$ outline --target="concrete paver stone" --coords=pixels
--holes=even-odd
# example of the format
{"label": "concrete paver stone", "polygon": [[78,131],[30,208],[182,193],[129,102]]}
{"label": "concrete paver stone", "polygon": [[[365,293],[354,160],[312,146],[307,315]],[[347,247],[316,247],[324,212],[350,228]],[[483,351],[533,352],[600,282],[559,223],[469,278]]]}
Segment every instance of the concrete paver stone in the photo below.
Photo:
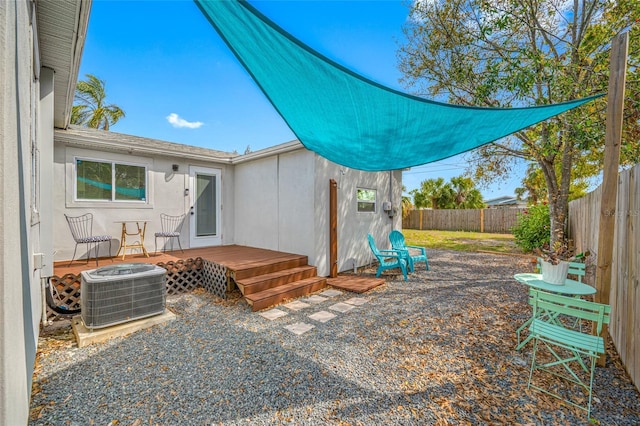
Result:
{"label": "concrete paver stone", "polygon": [[336,317],[336,315],[326,311],[320,311],[310,315],[308,317],[314,320],[317,321],[324,323]]}
{"label": "concrete paver stone", "polygon": [[313,295],[303,300],[306,302],[316,304],[321,303],[327,300],[327,298],[319,295]]}
{"label": "concrete paver stone", "polygon": [[262,312],[259,313],[259,315],[269,320],[274,320],[281,317],[288,315],[288,313],[279,309],[275,308],[268,311]]}
{"label": "concrete paver stone", "polygon": [[329,307],[329,309],[343,313],[347,312],[355,308],[355,306],[347,303],[339,302]]}
{"label": "concrete paver stone", "polygon": [[360,297],[355,297],[344,301],[344,302],[355,306],[359,306],[367,303],[369,300],[368,298]]}
{"label": "concrete paver stone", "polygon": [[334,289],[330,289],[322,292],[320,295],[326,297],[335,297],[343,294],[341,293],[343,292]]}
{"label": "concrete paver stone", "polygon": [[312,329],[316,327],[315,326],[305,323],[299,322],[283,327],[285,328],[293,333],[297,335],[299,335],[303,334]]}
{"label": "concrete paver stone", "polygon": [[291,302],[284,305],[286,307],[292,310],[296,311],[312,306],[308,304],[298,300],[296,300]]}

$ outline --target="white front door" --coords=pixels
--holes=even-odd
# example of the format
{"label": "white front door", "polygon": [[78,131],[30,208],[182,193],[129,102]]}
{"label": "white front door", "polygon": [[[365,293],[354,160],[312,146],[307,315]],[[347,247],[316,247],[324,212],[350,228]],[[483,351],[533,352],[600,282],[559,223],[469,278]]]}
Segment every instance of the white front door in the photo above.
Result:
{"label": "white front door", "polygon": [[190,247],[200,247],[221,245],[222,241],[221,236],[221,170],[194,166],[190,166],[190,181],[189,188],[191,196],[190,219]]}

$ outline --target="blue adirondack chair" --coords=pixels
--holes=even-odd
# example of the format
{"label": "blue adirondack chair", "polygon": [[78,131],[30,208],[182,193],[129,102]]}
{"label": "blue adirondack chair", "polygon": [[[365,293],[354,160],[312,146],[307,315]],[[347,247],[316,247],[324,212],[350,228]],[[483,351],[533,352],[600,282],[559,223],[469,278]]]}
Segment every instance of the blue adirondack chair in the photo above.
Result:
{"label": "blue adirondack chair", "polygon": [[407,252],[408,256],[409,269],[412,273],[414,270],[414,264],[417,262],[425,262],[426,270],[430,270],[426,253],[426,249],[424,247],[412,246],[407,246],[405,243],[405,237],[400,231],[394,230],[388,235],[393,249],[398,250],[403,250]]}
{"label": "blue adirondack chair", "polygon": [[377,259],[379,263],[376,275],[376,277],[380,277],[381,273],[385,270],[391,269],[400,268],[403,274],[405,282],[407,279],[407,255],[406,251],[398,250],[379,250],[372,235],[368,233],[368,239],[369,245],[374,255]]}

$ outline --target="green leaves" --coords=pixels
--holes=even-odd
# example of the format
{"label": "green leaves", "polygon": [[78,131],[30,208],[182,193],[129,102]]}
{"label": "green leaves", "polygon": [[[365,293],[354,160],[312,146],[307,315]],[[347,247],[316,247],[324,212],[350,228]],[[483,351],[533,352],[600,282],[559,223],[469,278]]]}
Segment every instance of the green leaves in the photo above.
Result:
{"label": "green leaves", "polygon": [[530,252],[541,247],[545,244],[549,244],[550,238],[550,221],[549,208],[546,203],[542,203],[530,207],[519,216],[517,225],[512,230],[517,245],[526,252]]}
{"label": "green leaves", "polygon": [[71,116],[71,124],[74,124],[97,129],[109,130],[110,126],[114,124],[125,116],[125,112],[119,107],[113,104],[106,104],[105,82],[90,74],[86,74],[87,80],[78,82],[76,86],[75,98]]}
{"label": "green leaves", "polygon": [[450,182],[445,183],[444,178],[429,179],[422,182],[419,189],[414,189],[411,193],[414,198],[414,204],[416,208],[421,208],[430,207],[436,209],[465,209],[484,208],[484,203],[481,192],[476,188],[472,178],[460,176],[451,178]]}

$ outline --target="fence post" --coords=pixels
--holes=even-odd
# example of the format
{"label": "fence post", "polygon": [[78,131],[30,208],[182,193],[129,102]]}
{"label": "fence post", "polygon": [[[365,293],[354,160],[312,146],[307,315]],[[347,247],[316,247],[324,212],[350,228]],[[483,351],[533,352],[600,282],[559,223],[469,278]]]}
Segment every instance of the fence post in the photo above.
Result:
{"label": "fence post", "polygon": [[483,233],[484,233],[484,209],[480,209],[480,232]]}
{"label": "fence post", "polygon": [[[597,266],[596,277],[596,291],[595,301],[606,304],[610,304],[611,272],[616,216],[618,174],[624,105],[624,92],[626,67],[628,52],[628,32],[624,32],[616,37],[611,43],[609,88],[606,115],[606,126],[601,209],[600,213]],[[606,352],[598,359],[598,365],[605,366]],[[608,334],[608,328],[605,323],[603,330],[604,337]]]}
{"label": "fence post", "polygon": [[423,210],[421,209],[419,209],[419,230],[422,230],[423,228]]}

